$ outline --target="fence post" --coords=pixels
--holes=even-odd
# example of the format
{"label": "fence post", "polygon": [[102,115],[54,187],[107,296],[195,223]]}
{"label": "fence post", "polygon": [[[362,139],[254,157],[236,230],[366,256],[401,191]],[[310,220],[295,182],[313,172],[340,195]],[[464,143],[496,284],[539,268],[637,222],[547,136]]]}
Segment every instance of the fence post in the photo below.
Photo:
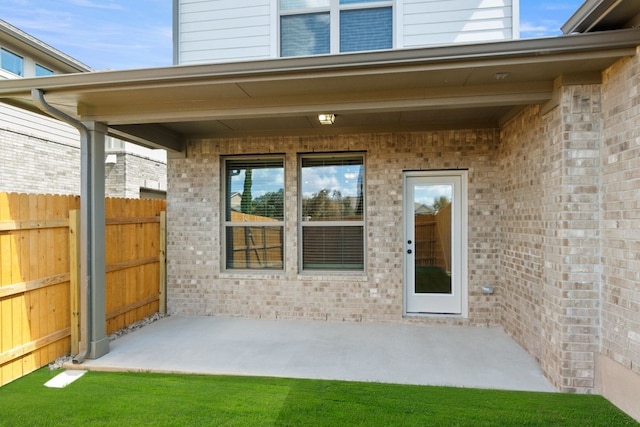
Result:
{"label": "fence post", "polygon": [[167,298],[166,291],[167,285],[166,262],[166,250],[167,246],[166,235],[166,211],[160,211],[160,241],[159,248],[160,246],[159,261],[160,267],[159,288],[159,311],[162,315],[167,313]]}
{"label": "fence post", "polygon": [[79,261],[80,249],[80,218],[78,210],[71,210],[69,213],[69,248],[70,252],[69,256],[70,266],[70,292],[71,328],[70,332],[71,336],[71,355],[79,354],[80,330],[80,265]]}

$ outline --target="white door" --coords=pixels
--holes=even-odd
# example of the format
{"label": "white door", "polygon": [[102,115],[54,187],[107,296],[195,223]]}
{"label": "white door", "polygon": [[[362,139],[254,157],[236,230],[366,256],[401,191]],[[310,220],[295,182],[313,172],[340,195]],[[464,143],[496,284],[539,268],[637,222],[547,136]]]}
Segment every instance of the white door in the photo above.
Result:
{"label": "white door", "polygon": [[404,173],[404,220],[405,310],[406,314],[430,313],[437,314],[453,314],[466,315],[467,311],[466,259],[467,171],[408,172]]}

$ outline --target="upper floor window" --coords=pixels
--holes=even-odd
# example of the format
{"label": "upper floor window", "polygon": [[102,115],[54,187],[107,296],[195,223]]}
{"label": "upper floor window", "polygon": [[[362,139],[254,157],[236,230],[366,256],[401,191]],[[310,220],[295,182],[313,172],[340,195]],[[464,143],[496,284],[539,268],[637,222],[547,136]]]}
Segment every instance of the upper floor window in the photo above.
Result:
{"label": "upper floor window", "polygon": [[225,253],[225,266],[227,270],[240,269],[283,269],[284,265],[284,163],[282,158],[262,158],[249,158],[227,159],[224,164],[225,188],[224,194],[225,206],[224,237]]}
{"label": "upper floor window", "polygon": [[335,53],[389,49],[393,47],[393,17],[391,0],[279,0],[280,12],[280,51],[282,57],[313,55]]}
{"label": "upper floor window", "polygon": [[53,75],[54,74],[53,70],[50,69],[43,66],[39,64],[35,64],[35,73],[36,77]]}
{"label": "upper floor window", "polygon": [[3,48],[0,51],[0,68],[10,72],[19,76],[24,76],[24,59],[20,56]]}

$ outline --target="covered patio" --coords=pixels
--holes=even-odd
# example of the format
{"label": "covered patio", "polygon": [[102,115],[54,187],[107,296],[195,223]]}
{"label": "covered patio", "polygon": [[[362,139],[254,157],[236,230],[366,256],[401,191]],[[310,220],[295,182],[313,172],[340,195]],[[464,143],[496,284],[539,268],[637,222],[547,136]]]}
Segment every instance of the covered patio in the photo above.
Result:
{"label": "covered patio", "polygon": [[[619,282],[631,289],[637,269],[618,266],[618,249],[636,229],[634,221],[600,221],[602,210],[618,213],[620,206],[602,203],[604,193],[625,197],[615,180],[633,172],[633,153],[622,155],[634,138],[636,102],[627,102],[637,72],[638,28],[548,38],[409,50],[68,75],[6,81],[0,87],[0,99],[8,103],[81,122],[89,135],[83,200],[96,202],[85,211],[87,264],[92,263],[88,280],[89,360],[82,365],[90,368],[313,377],[482,387],[551,390],[542,372],[559,391],[594,392],[597,378],[629,378],[634,362],[635,329],[621,330],[619,324],[634,325],[635,314],[621,306],[636,304],[635,294],[620,292]],[[105,338],[100,229],[105,217],[100,202],[104,168],[103,144],[106,134],[169,151],[167,306],[173,316],[109,344]],[[469,263],[460,315],[430,310],[407,313],[405,302],[411,288],[403,280],[407,239],[403,239],[403,176],[409,171],[465,170],[469,175],[469,242],[457,254]],[[363,251],[366,267],[352,274],[316,273],[301,268],[300,159],[310,153],[353,153],[366,153],[366,244]],[[234,270],[224,263],[225,191],[223,170],[225,159],[277,157],[284,167],[288,207],[282,224],[283,269],[270,271]],[[337,116],[334,125],[322,126],[317,114],[331,113]],[[612,343],[625,342],[625,348],[604,348],[603,332]],[[496,292],[483,293],[484,285],[494,285]],[[637,214],[635,205],[627,208],[634,219]],[[528,351],[520,349],[500,327]],[[620,139],[620,147],[607,147]]]}
{"label": "covered patio", "polygon": [[81,365],[67,364],[68,368],[94,370],[265,376],[377,382],[551,392],[555,389],[544,377],[541,369],[533,358],[513,341],[499,328],[487,328],[379,323],[347,323],[294,320],[171,316],[112,341],[110,353],[96,360],[88,360]]}

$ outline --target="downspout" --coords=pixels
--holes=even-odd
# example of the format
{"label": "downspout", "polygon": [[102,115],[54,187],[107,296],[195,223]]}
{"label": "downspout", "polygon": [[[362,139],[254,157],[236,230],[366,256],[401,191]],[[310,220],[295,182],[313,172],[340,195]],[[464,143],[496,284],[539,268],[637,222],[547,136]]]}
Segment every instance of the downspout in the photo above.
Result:
{"label": "downspout", "polygon": [[[88,128],[81,122],[75,119],[47,103],[44,97],[44,92],[40,89],[33,88],[31,94],[35,104],[39,109],[57,119],[74,127],[79,131],[81,140],[81,147],[91,147],[91,136]],[[83,362],[89,354],[90,350],[92,324],[91,326],[92,319],[91,287],[89,286],[90,280],[87,274],[87,267],[91,262],[85,262],[80,265],[85,265],[82,276],[86,289],[86,313],[84,313],[87,325],[85,336],[85,349],[79,354],[73,357],[73,363],[78,364]],[[88,260],[91,252],[85,243],[81,244],[82,252],[82,256]],[[87,150],[81,148],[81,163],[89,165]],[[83,230],[80,234],[86,238],[88,234],[86,230],[90,229],[89,224],[82,220],[81,229]],[[86,184],[86,189],[82,188],[81,193],[86,199],[90,198],[91,186]],[[86,220],[91,222],[91,217]]]}

